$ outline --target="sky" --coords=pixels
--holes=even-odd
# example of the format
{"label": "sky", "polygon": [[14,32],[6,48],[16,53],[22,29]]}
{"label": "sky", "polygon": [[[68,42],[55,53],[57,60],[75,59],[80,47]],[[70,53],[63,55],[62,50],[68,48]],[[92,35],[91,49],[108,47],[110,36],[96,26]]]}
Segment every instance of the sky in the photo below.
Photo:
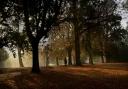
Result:
{"label": "sky", "polygon": [[122,8],[122,3],[127,1],[125,0],[116,0],[118,4],[118,10],[122,17],[122,19],[121,23],[124,28],[128,27],[127,26],[128,18],[128,11],[124,10],[123,6]]}

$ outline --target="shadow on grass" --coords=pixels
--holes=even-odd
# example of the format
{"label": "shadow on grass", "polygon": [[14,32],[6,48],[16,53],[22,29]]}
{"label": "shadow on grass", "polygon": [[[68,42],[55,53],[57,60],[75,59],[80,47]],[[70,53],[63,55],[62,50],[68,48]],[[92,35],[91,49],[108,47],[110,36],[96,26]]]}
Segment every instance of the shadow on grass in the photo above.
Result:
{"label": "shadow on grass", "polygon": [[[101,75],[94,76],[96,77],[90,77],[93,75],[86,75],[86,73],[82,74],[78,73],[79,74],[76,74],[70,70],[69,71],[65,70],[64,72],[62,68],[62,71],[54,70],[54,68],[49,68],[47,69],[43,69],[41,74],[36,75],[38,74],[33,74],[26,72],[22,73],[22,74],[6,80],[0,83],[0,89],[128,89],[128,76],[115,76],[117,77],[110,76],[106,76],[98,77]],[[99,71],[92,71],[94,74],[94,75],[98,73],[102,75],[103,73]],[[89,71],[85,71],[88,73],[91,71],[89,69]]]}

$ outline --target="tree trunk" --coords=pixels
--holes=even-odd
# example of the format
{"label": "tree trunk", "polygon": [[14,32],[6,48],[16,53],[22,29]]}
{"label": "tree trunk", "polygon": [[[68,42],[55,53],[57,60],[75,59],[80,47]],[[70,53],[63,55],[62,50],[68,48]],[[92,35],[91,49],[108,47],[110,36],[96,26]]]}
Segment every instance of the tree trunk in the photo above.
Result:
{"label": "tree trunk", "polygon": [[46,67],[50,66],[49,65],[49,59],[47,55],[46,60]]}
{"label": "tree trunk", "polygon": [[[19,37],[17,39],[17,44],[18,42],[17,46],[18,52],[19,64],[20,67],[24,67],[22,60],[21,54],[21,50],[20,45],[22,45],[22,43],[20,39],[20,25],[19,27],[20,23],[20,20],[19,22],[20,18],[18,15],[18,22],[17,20],[18,26],[18,31],[17,32],[19,33]],[[19,16],[19,13],[18,14]]]}
{"label": "tree trunk", "polygon": [[79,36],[80,32],[79,25],[78,26],[79,23],[78,12],[76,12],[77,10],[77,6],[78,0],[76,0],[73,2],[73,6],[74,12],[73,10],[74,17],[73,24],[74,22],[74,26],[75,40],[75,54],[76,66],[81,66],[80,53],[80,36],[79,38],[80,34]]}
{"label": "tree trunk", "polygon": [[24,16],[25,19],[24,20],[27,34],[28,37],[32,47],[32,53],[33,57],[32,64],[32,73],[39,73],[40,72],[39,63],[38,49],[39,39],[40,41],[40,39],[33,36],[32,33],[31,28],[30,30],[29,16],[29,9],[28,11],[29,0],[23,0],[23,4]]}
{"label": "tree trunk", "polygon": [[89,64],[93,64],[92,49],[91,44],[91,35],[89,30],[86,34],[86,49],[88,53],[89,57]]}
{"label": "tree trunk", "polygon": [[102,59],[102,63],[105,63],[106,62],[106,58],[105,47],[104,40],[102,43],[101,49],[102,47],[101,59]]}
{"label": "tree trunk", "polygon": [[56,56],[56,65],[59,66],[58,56],[57,58]]}
{"label": "tree trunk", "polygon": [[64,65],[67,66],[67,58],[65,56],[64,61]]}
{"label": "tree trunk", "polygon": [[104,63],[104,59],[103,52],[101,52],[101,62]]}
{"label": "tree trunk", "polygon": [[39,42],[33,42],[32,45],[32,51],[33,59],[32,64],[33,62],[32,67],[32,73],[39,73],[40,72],[39,63],[38,49],[38,46]]}
{"label": "tree trunk", "polygon": [[93,61],[92,54],[91,50],[88,50],[89,56],[89,64],[93,64]]}
{"label": "tree trunk", "polygon": [[18,49],[18,52],[19,64],[20,67],[24,67],[21,55],[21,50],[17,45]]}
{"label": "tree trunk", "polygon": [[46,67],[48,67],[49,63],[48,51],[48,49],[46,49]]}
{"label": "tree trunk", "polygon": [[70,47],[67,48],[68,56],[68,65],[72,65],[72,61],[71,54],[72,48]]}
{"label": "tree trunk", "polygon": [[75,29],[75,53],[76,65],[80,66],[81,65],[80,56],[80,42],[79,35],[79,31],[76,27]]}
{"label": "tree trunk", "polygon": [[105,47],[105,41],[102,33],[100,37],[100,41],[101,53],[101,62],[104,63],[106,62],[106,58]]}

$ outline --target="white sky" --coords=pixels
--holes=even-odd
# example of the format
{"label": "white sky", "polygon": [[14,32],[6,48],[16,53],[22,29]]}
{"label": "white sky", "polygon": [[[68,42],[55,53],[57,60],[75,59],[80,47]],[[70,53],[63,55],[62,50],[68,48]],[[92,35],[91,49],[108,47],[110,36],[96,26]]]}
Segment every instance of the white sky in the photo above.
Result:
{"label": "white sky", "polygon": [[122,3],[127,1],[125,0],[117,0],[118,5],[118,7],[119,5],[118,10],[122,17],[122,19],[121,23],[124,28],[127,26],[128,18],[128,11],[124,10],[123,6],[122,8]]}

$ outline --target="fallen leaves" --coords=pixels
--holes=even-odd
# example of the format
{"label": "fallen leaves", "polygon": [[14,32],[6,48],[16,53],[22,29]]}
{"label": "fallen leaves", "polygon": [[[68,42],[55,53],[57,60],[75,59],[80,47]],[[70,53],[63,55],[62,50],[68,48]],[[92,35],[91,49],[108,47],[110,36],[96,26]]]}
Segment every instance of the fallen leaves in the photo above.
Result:
{"label": "fallen leaves", "polygon": [[[128,67],[128,66],[125,66],[118,67],[118,65],[115,66],[111,65],[96,65],[94,66],[90,66],[76,67],[70,66],[72,67],[62,67],[46,68],[42,68],[42,73],[38,74],[32,74],[27,71],[26,70],[28,70],[28,67],[25,71],[27,72],[25,72],[20,70],[21,69],[15,71],[15,69],[10,73],[2,74],[2,75],[4,78],[0,77],[1,82],[0,83],[0,89],[128,89],[128,70],[126,70],[126,67]],[[18,72],[19,71],[21,72]]]}

